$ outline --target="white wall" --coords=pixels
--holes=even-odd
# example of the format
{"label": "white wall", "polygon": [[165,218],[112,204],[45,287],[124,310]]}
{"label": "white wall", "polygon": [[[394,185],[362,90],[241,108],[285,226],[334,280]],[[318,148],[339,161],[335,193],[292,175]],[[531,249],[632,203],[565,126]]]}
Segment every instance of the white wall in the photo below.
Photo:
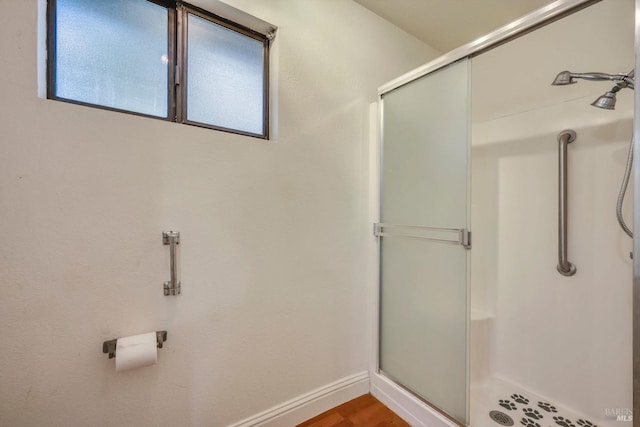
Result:
{"label": "white wall", "polygon": [[[37,98],[37,2],[3,1],[0,22],[1,97],[0,218],[2,222],[0,323],[3,355],[0,361],[0,425],[24,426],[115,425],[227,425],[336,380],[367,370],[369,330],[363,270],[370,227],[367,221],[369,103],[375,101],[377,86],[435,56],[436,52],[349,0],[233,0],[228,3],[279,26],[276,50],[278,121],[277,140],[272,142]],[[119,374],[101,350],[102,340],[165,328],[170,336],[156,366]],[[180,259],[183,295],[165,298],[161,284],[168,279],[168,248],[161,244],[161,231],[171,229],[181,231]],[[207,0],[195,2],[206,9]]]}
{"label": "white wall", "polygon": [[[570,86],[549,86],[556,74],[562,70],[624,72],[633,68],[634,0],[607,0],[473,59],[473,136],[472,215],[474,238],[472,257],[472,306],[478,311],[493,314],[490,344],[490,372],[587,415],[600,424],[605,424],[605,408],[631,408],[631,286],[632,282],[631,241],[617,226],[615,206],[632,131],[633,93],[629,90],[620,91],[615,112],[593,108],[589,104],[613,85],[609,82],[583,82]],[[569,258],[578,268],[576,276],[564,277],[557,272],[557,134],[568,127],[577,131],[577,140],[569,146]],[[631,219],[631,197],[623,212]]]}

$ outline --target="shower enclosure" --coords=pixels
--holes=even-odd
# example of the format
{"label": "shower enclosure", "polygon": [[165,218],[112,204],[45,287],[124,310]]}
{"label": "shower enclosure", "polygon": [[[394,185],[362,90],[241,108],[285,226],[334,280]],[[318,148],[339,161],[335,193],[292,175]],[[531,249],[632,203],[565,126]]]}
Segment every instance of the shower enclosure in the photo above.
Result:
{"label": "shower enclosure", "polygon": [[[464,424],[481,427],[504,425],[579,427],[632,425],[632,408],[638,409],[640,395],[633,390],[634,366],[640,353],[633,351],[634,322],[638,322],[632,301],[640,297],[640,283],[634,276],[640,269],[630,257],[634,242],[617,226],[616,203],[632,135],[639,132],[634,123],[634,92],[610,89],[617,74],[632,79],[635,65],[635,0],[574,1],[558,1],[491,35],[456,50],[380,88],[380,219],[373,229],[379,238],[379,303],[377,361],[372,377],[372,392],[416,426]],[[569,169],[567,230],[569,250],[578,270],[572,277],[558,274],[558,134],[565,129],[575,129],[576,139],[566,148]],[[567,78],[585,77],[604,81],[563,86],[550,85],[562,69],[612,72],[611,76],[574,73]],[[600,107],[612,107],[612,95],[618,97],[613,112],[588,105],[596,98]],[[631,196],[620,212],[632,219]]]}

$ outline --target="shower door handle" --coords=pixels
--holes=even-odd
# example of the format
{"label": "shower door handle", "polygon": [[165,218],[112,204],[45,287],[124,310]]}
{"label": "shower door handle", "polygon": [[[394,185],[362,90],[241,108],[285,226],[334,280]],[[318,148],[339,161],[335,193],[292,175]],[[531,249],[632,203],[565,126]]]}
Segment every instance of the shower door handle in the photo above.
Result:
{"label": "shower door handle", "polygon": [[448,228],[421,226],[414,226],[400,225],[385,223],[374,223],[374,235],[378,237],[396,237],[414,239],[426,240],[434,242],[447,244],[460,245],[467,249],[471,249],[471,232],[464,228]]}

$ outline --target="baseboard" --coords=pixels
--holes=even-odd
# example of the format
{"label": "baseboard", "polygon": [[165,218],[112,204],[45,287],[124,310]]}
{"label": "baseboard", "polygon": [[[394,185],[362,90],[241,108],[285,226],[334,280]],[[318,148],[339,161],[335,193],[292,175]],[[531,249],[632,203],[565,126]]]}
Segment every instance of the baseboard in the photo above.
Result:
{"label": "baseboard", "polygon": [[294,426],[323,412],[359,396],[369,392],[369,372],[362,372],[339,380],[288,401],[229,426],[230,427],[273,427]]}
{"label": "baseboard", "polygon": [[370,377],[370,392],[375,397],[396,413],[414,427],[460,427],[432,409],[426,404],[382,375],[375,373]]}

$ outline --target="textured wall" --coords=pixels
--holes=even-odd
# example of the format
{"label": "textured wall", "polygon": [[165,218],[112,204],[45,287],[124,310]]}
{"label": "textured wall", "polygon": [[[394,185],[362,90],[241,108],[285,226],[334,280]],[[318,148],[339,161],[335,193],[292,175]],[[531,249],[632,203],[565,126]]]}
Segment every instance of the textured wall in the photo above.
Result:
{"label": "textured wall", "polygon": [[[478,57],[473,61],[473,142],[472,215],[474,239],[472,254],[472,307],[478,312],[492,313],[489,360],[492,373],[592,417],[599,424],[606,424],[606,408],[631,408],[631,308],[632,263],[628,256],[633,244],[616,223],[615,206],[632,131],[633,91],[620,91],[615,112],[593,108],[589,104],[613,85],[609,82],[581,82],[571,86],[549,85],[561,70],[619,72],[630,71],[634,62],[634,0],[607,0]],[[568,258],[578,267],[576,276],[563,277],[557,271],[557,134],[568,127],[578,132],[577,140],[569,146],[569,237]],[[631,220],[632,197],[628,198],[623,212]]]}
{"label": "textured wall", "polygon": [[[369,332],[363,275],[370,226],[367,222],[369,104],[375,100],[377,86],[433,57],[436,52],[349,0],[302,0],[236,1],[230,3],[280,27],[273,60],[278,71],[276,96],[278,107],[277,140],[271,142],[38,98],[38,13],[35,1],[2,2],[4,14],[0,15],[0,56],[3,74],[0,104],[0,218],[3,226],[0,265],[3,295],[0,299],[3,356],[0,362],[0,426],[133,425],[227,425],[346,376],[366,370]],[[166,328],[170,337],[155,366],[115,375],[112,361],[100,352],[103,339]],[[180,230],[182,296],[164,298],[161,285],[168,277],[168,248],[161,244],[162,230]]]}

